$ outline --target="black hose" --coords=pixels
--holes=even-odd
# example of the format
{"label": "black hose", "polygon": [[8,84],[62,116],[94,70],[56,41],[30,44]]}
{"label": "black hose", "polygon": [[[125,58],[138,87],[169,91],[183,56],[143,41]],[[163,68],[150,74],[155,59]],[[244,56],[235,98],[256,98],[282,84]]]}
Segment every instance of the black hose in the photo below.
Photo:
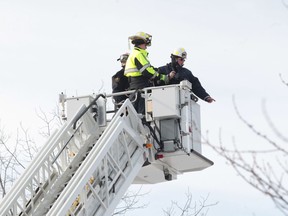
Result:
{"label": "black hose", "polygon": [[100,97],[106,98],[104,97],[107,97],[102,94],[98,94],[100,95],[96,95],[98,96],[88,105],[89,106],[85,108],[87,109],[83,110],[83,111],[75,121],[73,125],[73,129],[77,128],[76,127],[76,125],[78,121],[90,108],[90,107],[94,105],[99,98]]}
{"label": "black hose", "polygon": [[163,143],[160,141],[159,140],[155,132],[149,123],[144,120],[142,120],[142,123],[148,127],[150,131],[151,135],[160,147],[161,148],[156,148],[156,146],[155,146],[153,142],[153,144],[154,148],[158,151],[162,151],[164,148]]}

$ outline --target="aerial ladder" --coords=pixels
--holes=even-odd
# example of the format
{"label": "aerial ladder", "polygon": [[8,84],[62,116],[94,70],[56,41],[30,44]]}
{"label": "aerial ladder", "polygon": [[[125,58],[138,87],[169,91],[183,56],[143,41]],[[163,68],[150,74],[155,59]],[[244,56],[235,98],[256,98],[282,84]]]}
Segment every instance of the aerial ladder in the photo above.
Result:
{"label": "aerial ladder", "polygon": [[202,155],[201,144],[200,109],[196,96],[191,93],[191,84],[187,81],[183,81],[179,84],[146,88],[142,90],[141,96],[145,98],[145,115],[137,113],[129,99],[122,103],[119,109],[108,110],[108,99],[118,94],[138,94],[134,92],[124,92],[107,95],[103,94],[80,96],[67,98],[64,94],[60,94],[60,103],[63,109],[63,118],[65,122],[61,128],[53,133],[34,159],[0,203],[1,216],[38,216],[42,215],[53,216],[57,215],[62,216],[110,216],[131,184],[153,184],[177,179],[177,176],[186,172],[199,171],[213,165],[212,161]]}

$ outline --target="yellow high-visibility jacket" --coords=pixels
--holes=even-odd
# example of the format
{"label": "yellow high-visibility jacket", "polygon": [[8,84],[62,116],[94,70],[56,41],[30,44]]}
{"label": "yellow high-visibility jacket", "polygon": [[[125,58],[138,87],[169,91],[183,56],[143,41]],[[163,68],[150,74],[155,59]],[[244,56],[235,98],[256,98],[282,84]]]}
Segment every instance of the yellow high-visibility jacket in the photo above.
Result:
{"label": "yellow high-visibility jacket", "polygon": [[125,68],[125,73],[124,71],[125,76],[130,77],[130,89],[139,89],[150,86],[150,81],[154,80],[154,79],[163,81],[166,85],[169,81],[168,76],[163,74],[159,74],[155,69],[150,63],[148,59],[148,52],[145,50],[138,47],[134,47],[133,51],[130,54],[127,60]]}

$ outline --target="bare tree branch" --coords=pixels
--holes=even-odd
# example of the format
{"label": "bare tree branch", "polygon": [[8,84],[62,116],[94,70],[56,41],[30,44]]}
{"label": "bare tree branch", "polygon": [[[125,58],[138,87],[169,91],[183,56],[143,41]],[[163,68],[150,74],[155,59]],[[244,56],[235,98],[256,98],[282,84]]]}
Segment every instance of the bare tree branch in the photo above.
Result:
{"label": "bare tree branch", "polygon": [[16,131],[15,138],[15,142],[11,139],[12,137],[11,135],[7,135],[4,128],[0,126],[0,191],[2,198],[6,194],[13,184],[17,177],[18,178],[21,173],[25,168],[25,162],[30,162],[37,149],[34,142],[30,137],[28,129],[25,129],[20,122],[20,131],[18,128]]}
{"label": "bare tree branch", "polygon": [[[235,102],[235,98],[233,96],[233,104],[237,115],[242,122],[257,136],[261,138],[268,147],[265,149],[258,150],[255,145],[249,145],[250,150],[239,150],[234,140],[232,141],[233,145],[232,149],[224,146],[222,139],[221,130],[219,132],[219,144],[217,145],[211,143],[208,138],[203,138],[204,142],[227,161],[244,181],[265,195],[271,198],[277,207],[283,214],[288,215],[288,176],[287,159],[288,154],[287,147],[288,139],[280,133],[278,129],[274,125],[270,117],[267,113],[266,106],[263,104],[264,115],[268,124],[278,139],[277,141],[271,139],[265,134],[260,132],[241,115]],[[261,147],[264,145],[261,142]],[[208,137],[207,133],[206,137]]]}
{"label": "bare tree branch", "polygon": [[45,125],[41,128],[40,129],[40,134],[44,137],[48,137],[50,136],[52,131],[52,126],[53,128],[52,124],[55,118],[55,116],[52,116],[52,118],[48,117],[46,113],[40,108],[40,110],[38,113],[36,110],[36,115],[41,119],[44,124]]}
{"label": "bare tree branch", "polygon": [[282,132],[281,134],[280,132],[276,127],[270,117],[267,111],[266,106],[266,102],[264,99],[262,102],[262,108],[264,116],[267,122],[272,130],[276,135],[279,138],[283,140],[281,141],[288,142],[288,138],[283,136]]}
{"label": "bare tree branch", "polygon": [[140,199],[144,196],[148,194],[149,193],[143,193],[141,192],[142,188],[141,186],[138,191],[134,192],[130,191],[126,192],[126,194],[121,198],[121,202],[120,203],[115,210],[113,214],[114,215],[125,215],[127,211],[131,211],[133,210],[146,208],[148,204],[147,203],[141,204],[139,204]]}
{"label": "bare tree branch", "polygon": [[2,145],[5,149],[15,160],[23,169],[25,169],[24,165],[20,162],[15,154],[17,145],[18,145],[18,142],[16,142],[15,146],[13,151],[9,150],[11,149],[7,147],[6,142],[9,141],[4,138],[4,141],[1,136],[0,141],[0,145]]}
{"label": "bare tree branch", "polygon": [[284,7],[286,7],[287,10],[288,8],[288,1],[286,0],[282,0],[282,3]]}
{"label": "bare tree branch", "polygon": [[209,207],[219,204],[217,203],[219,202],[207,204],[206,203],[208,199],[209,195],[208,194],[205,198],[201,197],[201,200],[198,201],[198,205],[197,202],[192,203],[193,199],[192,194],[188,188],[188,192],[186,194],[186,202],[183,204],[177,204],[179,203],[175,201],[171,201],[171,206],[166,209],[168,210],[163,210],[165,216],[173,216],[177,214],[177,215],[182,216],[196,216],[201,214],[201,216],[204,216],[208,214]]}
{"label": "bare tree branch", "polygon": [[278,151],[280,151],[284,153],[284,154],[288,154],[288,151],[284,148],[279,145],[274,141],[272,140],[264,134],[255,129],[253,125],[249,123],[243,118],[239,111],[235,101],[235,97],[233,95],[233,102],[234,108],[236,112],[237,115],[242,122],[252,131],[258,136],[263,138],[264,140],[268,142]]}

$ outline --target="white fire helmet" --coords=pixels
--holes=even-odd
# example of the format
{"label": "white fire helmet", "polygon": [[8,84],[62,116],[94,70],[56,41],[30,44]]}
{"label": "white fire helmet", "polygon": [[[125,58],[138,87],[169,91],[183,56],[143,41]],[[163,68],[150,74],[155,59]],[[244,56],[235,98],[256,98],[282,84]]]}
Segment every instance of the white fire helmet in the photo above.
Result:
{"label": "white fire helmet", "polygon": [[187,53],[184,48],[178,48],[174,50],[172,54],[173,56],[178,57],[185,59],[187,58]]}
{"label": "white fire helmet", "polygon": [[118,61],[122,62],[120,63],[125,63],[127,60],[129,56],[129,53],[125,53],[121,55],[117,60]]}

